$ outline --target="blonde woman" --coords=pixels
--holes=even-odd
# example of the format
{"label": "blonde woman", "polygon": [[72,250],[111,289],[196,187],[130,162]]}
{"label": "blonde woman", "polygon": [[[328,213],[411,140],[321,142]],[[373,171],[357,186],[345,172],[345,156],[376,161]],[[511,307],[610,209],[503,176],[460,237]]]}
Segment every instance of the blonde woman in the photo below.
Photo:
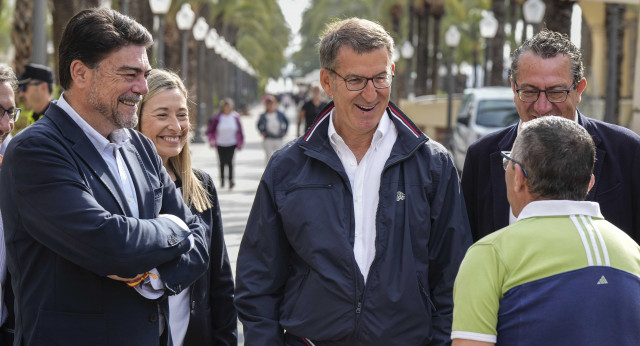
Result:
{"label": "blonde woman", "polygon": [[216,189],[211,178],[207,173],[191,167],[188,135],[190,126],[188,114],[188,93],[181,80],[175,73],[165,70],[152,70],[147,80],[149,91],[143,98],[138,110],[139,120],[137,128],[154,143],[165,168],[176,184],[182,191],[183,198],[193,213],[200,216],[208,230],[210,258],[209,270],[188,289],[177,295],[169,297],[169,315],[170,335],[174,345],[237,345],[237,314],[233,304],[233,277],[223,237],[222,225]]}

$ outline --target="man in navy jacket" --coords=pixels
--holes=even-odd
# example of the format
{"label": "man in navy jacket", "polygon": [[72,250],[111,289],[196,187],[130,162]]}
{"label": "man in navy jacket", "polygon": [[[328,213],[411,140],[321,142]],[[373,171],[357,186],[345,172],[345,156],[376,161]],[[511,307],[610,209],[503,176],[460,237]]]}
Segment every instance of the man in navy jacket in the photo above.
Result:
{"label": "man in navy jacket", "polygon": [[[595,183],[585,200],[599,202],[604,217],[639,242],[640,238],[640,152],[640,136],[625,128],[586,117],[576,108],[587,85],[580,51],[565,35],[545,30],[525,42],[513,54],[511,70],[511,85],[514,92],[514,100],[522,123],[541,116],[553,115],[560,116],[576,121],[585,128],[592,137],[596,146]],[[517,135],[519,123],[508,128],[486,136],[470,146],[466,156],[462,178],[462,185],[474,241],[515,221],[508,204],[500,151],[510,151]]]}
{"label": "man in navy jacket", "polygon": [[[170,346],[171,332],[159,312],[167,310],[165,296],[178,293],[189,286],[205,272],[209,261],[203,226],[190,212],[165,169],[150,140],[131,128],[137,123],[136,109],[141,95],[147,92],[146,76],[151,68],[145,51],[152,41],[148,31],[132,19],[109,9],[100,8],[81,11],[68,22],[60,44],[60,77],[64,91],[57,103],[51,105],[43,118],[11,140],[6,152],[0,177],[2,192],[0,197],[7,249],[7,261],[15,294],[16,326],[15,343],[21,345],[157,345],[161,344],[161,332]],[[135,284],[147,272],[153,273],[153,280]]]}
{"label": "man in navy jacket", "polygon": [[352,18],[330,24],[320,44],[321,82],[324,89],[334,100],[319,115],[315,123],[305,135],[274,154],[261,180],[240,248],[237,267],[236,307],[244,327],[245,343],[253,345],[449,345],[452,316],[452,287],[458,267],[471,239],[457,174],[450,156],[444,147],[426,137],[389,99],[393,70],[392,54],[393,40],[380,25],[362,19]]}

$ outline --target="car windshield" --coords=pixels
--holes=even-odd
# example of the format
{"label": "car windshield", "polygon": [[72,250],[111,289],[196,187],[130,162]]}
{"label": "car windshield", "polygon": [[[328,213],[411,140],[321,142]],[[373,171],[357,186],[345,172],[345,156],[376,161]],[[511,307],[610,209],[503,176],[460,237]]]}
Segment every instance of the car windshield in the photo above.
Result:
{"label": "car windshield", "polygon": [[513,100],[483,100],[479,101],[476,121],[477,125],[488,127],[505,127],[515,123],[519,120],[519,116]]}

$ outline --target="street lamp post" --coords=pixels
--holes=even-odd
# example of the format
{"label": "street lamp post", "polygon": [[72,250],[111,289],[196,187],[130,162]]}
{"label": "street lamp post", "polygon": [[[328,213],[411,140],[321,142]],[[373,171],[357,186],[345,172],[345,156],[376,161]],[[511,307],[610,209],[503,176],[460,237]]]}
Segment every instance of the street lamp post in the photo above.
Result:
{"label": "street lamp post", "polygon": [[204,58],[203,41],[207,34],[209,27],[204,18],[200,16],[193,27],[193,35],[198,44],[198,73],[196,93],[196,101],[198,108],[197,121],[197,125],[194,131],[195,132],[194,143],[204,143],[201,131],[203,125],[205,108],[203,103],[202,90],[202,78],[204,66]]}
{"label": "street lamp post", "polygon": [[539,25],[542,21],[544,17],[546,5],[540,0],[527,0],[523,5],[523,16],[526,22],[533,24],[534,28],[534,36],[539,30]]}
{"label": "street lamp post", "polygon": [[484,86],[490,85],[489,81],[488,64],[490,52],[491,41],[496,35],[499,23],[491,11],[487,11],[483,13],[483,19],[479,23],[480,30],[480,34],[485,40],[485,53],[484,68],[483,72],[484,76]]}
{"label": "street lamp post", "polygon": [[157,30],[158,34],[157,41],[157,68],[164,68],[164,17],[168,11],[171,4],[171,0],[149,0],[150,7],[152,12],[157,20],[156,22],[154,19],[154,27],[156,24],[158,25]]}
{"label": "street lamp post", "polygon": [[182,34],[182,41],[181,64],[181,76],[184,83],[186,84],[188,73],[187,53],[188,53],[187,47],[189,31],[192,27],[195,19],[195,14],[191,7],[190,3],[184,3],[179,10],[176,15],[176,21],[178,28]]}
{"label": "street lamp post", "polygon": [[452,149],[452,96],[454,89],[453,72],[452,74],[454,52],[455,48],[459,43],[461,35],[456,26],[452,24],[445,34],[445,42],[448,47],[450,47],[450,56],[448,72],[448,89],[447,112],[447,125],[445,142],[445,146],[450,150]]}

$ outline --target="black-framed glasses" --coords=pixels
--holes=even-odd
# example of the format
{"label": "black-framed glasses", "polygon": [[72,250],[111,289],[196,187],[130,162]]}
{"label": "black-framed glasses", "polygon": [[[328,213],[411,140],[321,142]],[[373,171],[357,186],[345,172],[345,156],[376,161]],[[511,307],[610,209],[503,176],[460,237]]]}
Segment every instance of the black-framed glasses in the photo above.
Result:
{"label": "black-framed glasses", "polygon": [[575,86],[575,82],[567,89],[553,89],[549,90],[531,89],[519,89],[516,82],[515,86],[516,88],[515,90],[518,95],[519,99],[523,102],[530,103],[536,102],[539,98],[541,92],[544,92],[548,101],[552,103],[560,103],[566,101],[568,95]]}
{"label": "black-framed glasses", "polygon": [[346,87],[349,91],[358,91],[363,90],[366,86],[370,79],[372,81],[373,85],[376,89],[385,89],[390,87],[392,80],[394,76],[393,74],[384,73],[371,78],[368,78],[360,76],[351,76],[347,78],[343,77],[334,70],[330,68],[325,68],[329,71],[333,73],[344,80]]}
{"label": "black-framed glasses", "polygon": [[19,84],[18,87],[19,91],[23,91],[22,92],[26,91],[27,87],[31,85],[36,86],[41,84],[45,82],[41,81],[37,81],[35,82],[28,82],[23,84]]}
{"label": "black-framed glasses", "polygon": [[19,117],[20,114],[22,110],[21,108],[17,108],[5,109],[1,106],[0,107],[0,118],[2,118],[6,113],[9,117],[9,119],[15,122]]}
{"label": "black-framed glasses", "polygon": [[526,179],[527,177],[528,179],[528,174],[523,164],[509,156],[511,152],[509,151],[501,151],[501,155],[503,158],[503,167],[506,172],[506,168],[507,169],[509,161],[511,161],[515,164],[519,164],[521,168]]}

